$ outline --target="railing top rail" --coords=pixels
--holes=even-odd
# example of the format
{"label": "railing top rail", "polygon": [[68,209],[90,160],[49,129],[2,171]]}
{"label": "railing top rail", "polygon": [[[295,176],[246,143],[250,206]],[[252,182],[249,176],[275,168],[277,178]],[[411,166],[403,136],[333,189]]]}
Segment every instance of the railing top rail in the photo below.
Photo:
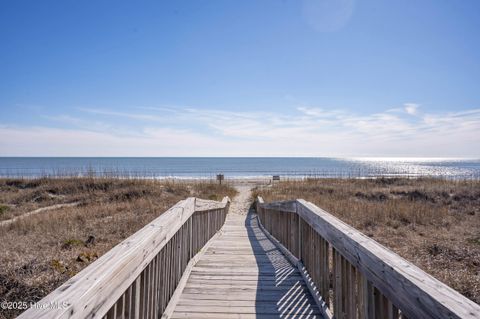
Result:
{"label": "railing top rail", "polygon": [[[205,203],[193,197],[180,201],[147,225],[120,243],[44,298],[41,302],[47,305],[60,305],[39,310],[32,308],[21,314],[18,318],[85,318],[96,317],[107,312],[111,307],[180,228],[195,212],[208,210],[225,208],[230,201],[227,196],[220,202],[209,201]],[[198,200],[199,206],[195,205]]]}
{"label": "railing top rail", "polygon": [[227,197],[224,197],[222,201],[221,202],[213,200],[208,200],[196,198],[195,203],[195,210],[196,212],[201,211],[217,209],[221,209],[225,207],[226,203],[227,203],[231,200]]}
{"label": "railing top rail", "polygon": [[267,203],[263,203],[262,206],[263,208],[268,209],[276,210],[286,212],[296,212],[297,201],[295,200],[291,200],[287,201],[282,201]]}
{"label": "railing top rail", "polygon": [[[353,265],[358,269],[389,299],[409,317],[436,318],[478,318],[480,314],[480,306],[425,272],[419,268],[354,228],[308,201],[299,198],[296,202],[296,213]],[[260,196],[257,201],[263,208],[276,210],[272,207],[278,207],[277,212],[291,212],[291,201],[275,202],[266,204]]]}

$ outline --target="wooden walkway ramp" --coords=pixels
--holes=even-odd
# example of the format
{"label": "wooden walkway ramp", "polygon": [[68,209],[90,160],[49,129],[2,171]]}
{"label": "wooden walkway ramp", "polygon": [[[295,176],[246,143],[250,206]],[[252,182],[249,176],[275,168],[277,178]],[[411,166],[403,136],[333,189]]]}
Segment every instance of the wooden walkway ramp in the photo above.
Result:
{"label": "wooden walkway ramp", "polygon": [[291,264],[281,252],[266,236],[258,226],[256,217],[252,212],[247,215],[228,214],[221,234],[213,240],[205,253],[194,267],[174,311],[172,318],[321,318],[319,310],[305,285],[304,281],[297,268]]}

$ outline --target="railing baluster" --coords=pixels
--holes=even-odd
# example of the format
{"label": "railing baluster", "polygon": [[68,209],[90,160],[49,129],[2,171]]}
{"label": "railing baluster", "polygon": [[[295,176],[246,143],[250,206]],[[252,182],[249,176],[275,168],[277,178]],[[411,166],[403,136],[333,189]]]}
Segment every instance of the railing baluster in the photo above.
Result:
{"label": "railing baluster", "polygon": [[340,254],[335,250],[335,255],[334,253],[335,261],[335,267],[334,265],[335,273],[335,293],[334,291],[335,299],[335,304],[334,311],[335,315],[339,318],[342,318],[342,293],[343,295],[342,286],[342,258]]}
{"label": "railing baluster", "polygon": [[375,287],[373,287],[374,303],[374,308],[375,318],[385,318],[384,315],[385,315],[383,310],[383,299],[381,294],[379,290]]}
{"label": "railing baluster", "polygon": [[125,305],[123,313],[124,318],[131,318],[130,312],[131,308],[131,285],[126,291],[124,295],[124,303]]}
{"label": "railing baluster", "polygon": [[119,306],[117,310],[117,318],[121,319],[125,319],[125,295],[124,293],[119,301]]}
{"label": "railing baluster", "polygon": [[322,246],[323,246],[322,269],[322,295],[323,295],[328,307],[330,304],[330,266],[329,259],[330,261],[329,251],[330,251],[329,247],[328,242],[321,238]]}
{"label": "railing baluster", "polygon": [[374,319],[375,318],[382,319],[375,316],[376,315],[375,308],[375,290],[373,286],[370,281],[368,281],[365,277],[366,285],[366,299],[367,313],[367,317],[365,318],[370,318]]}
{"label": "railing baluster", "polygon": [[356,313],[357,315],[356,309],[357,305],[356,300],[356,270],[354,266],[349,263],[348,262],[349,267],[348,272],[348,282],[347,280],[349,287],[349,299],[348,303],[349,307],[348,314],[349,314],[349,318],[356,319]]}
{"label": "railing baluster", "polygon": [[135,315],[134,317],[135,319],[140,318],[140,314],[141,314],[140,310],[141,302],[141,275],[136,279],[135,283],[134,296],[135,296],[134,305],[134,309]]}
{"label": "railing baluster", "polygon": [[142,308],[142,318],[147,319],[148,317],[148,310],[149,302],[148,304],[149,292],[149,277],[150,263],[144,271],[143,281],[142,284],[143,284],[142,289],[143,293]]}
{"label": "railing baluster", "polygon": [[149,317],[154,319],[156,301],[155,296],[155,290],[156,274],[157,276],[156,269],[156,257],[152,260],[151,267],[151,278],[149,283],[150,289],[149,288],[150,300],[150,306]]}

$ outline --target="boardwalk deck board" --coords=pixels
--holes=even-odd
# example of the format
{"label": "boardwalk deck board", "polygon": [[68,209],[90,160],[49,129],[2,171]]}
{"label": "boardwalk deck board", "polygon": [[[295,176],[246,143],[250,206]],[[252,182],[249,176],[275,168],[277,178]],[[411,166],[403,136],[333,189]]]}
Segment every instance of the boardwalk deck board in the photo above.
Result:
{"label": "boardwalk deck board", "polygon": [[256,218],[253,214],[246,215],[229,214],[221,233],[210,245],[204,254],[193,268],[173,313],[172,318],[282,318],[321,318],[320,312],[305,284],[296,266],[292,265],[276,246],[262,231],[258,226]]}

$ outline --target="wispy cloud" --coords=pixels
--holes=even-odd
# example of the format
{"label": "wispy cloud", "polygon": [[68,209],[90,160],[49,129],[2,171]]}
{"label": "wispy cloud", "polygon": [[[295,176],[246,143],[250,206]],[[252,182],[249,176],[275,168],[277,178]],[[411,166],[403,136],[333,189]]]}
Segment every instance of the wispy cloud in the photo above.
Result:
{"label": "wispy cloud", "polygon": [[[345,110],[336,110],[306,106],[300,106],[285,112],[237,112],[189,107],[151,107],[133,108],[127,111],[85,108],[79,110],[86,114],[100,116],[101,120],[96,121],[68,115],[60,115],[49,118],[69,125],[67,129],[42,126],[32,127],[0,126],[0,155],[81,155],[104,156],[294,156],[461,156],[480,157],[480,108],[454,112],[418,112],[418,104],[408,103],[399,108],[368,114],[359,114]],[[128,129],[121,126],[116,120],[127,119]]]}
{"label": "wispy cloud", "polygon": [[78,108],[78,110],[89,113],[99,115],[119,117],[123,117],[129,119],[135,120],[150,121],[164,121],[165,119],[159,116],[154,115],[150,114],[145,114],[134,112],[120,112],[109,110],[102,109],[84,108]]}

